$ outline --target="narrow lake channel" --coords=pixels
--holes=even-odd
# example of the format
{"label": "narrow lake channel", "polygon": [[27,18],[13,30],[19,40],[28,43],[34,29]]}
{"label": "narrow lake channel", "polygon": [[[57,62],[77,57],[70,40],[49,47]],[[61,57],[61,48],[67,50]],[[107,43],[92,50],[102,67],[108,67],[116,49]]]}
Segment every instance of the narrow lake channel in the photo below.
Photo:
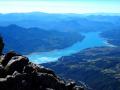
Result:
{"label": "narrow lake channel", "polygon": [[82,34],[86,37],[80,42],[78,42],[73,45],[70,47],[63,49],[59,50],[55,50],[48,52],[43,52],[33,53],[29,55],[26,56],[30,59],[30,61],[38,64],[50,62],[56,61],[57,59],[63,56],[67,56],[72,54],[75,53],[76,53],[84,49],[94,47],[102,46],[106,46],[108,44],[104,43],[107,42],[101,37],[100,36],[98,32],[91,32],[93,33]]}

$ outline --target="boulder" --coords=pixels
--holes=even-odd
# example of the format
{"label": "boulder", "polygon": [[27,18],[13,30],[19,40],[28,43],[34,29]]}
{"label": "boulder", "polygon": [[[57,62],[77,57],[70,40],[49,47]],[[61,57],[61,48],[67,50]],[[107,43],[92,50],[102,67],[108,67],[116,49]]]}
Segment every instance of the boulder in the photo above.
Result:
{"label": "boulder", "polygon": [[27,65],[29,61],[27,57],[21,56],[16,56],[12,58],[11,61],[9,61],[5,68],[5,69],[8,75],[9,74],[13,74],[14,71],[23,72],[24,65],[25,67]]}
{"label": "boulder", "polygon": [[2,61],[1,62],[2,65],[5,66],[6,66],[9,61],[10,61],[12,57],[18,55],[13,51],[11,51],[6,54],[5,55]]}
{"label": "boulder", "polygon": [[36,70],[33,66],[32,68],[32,65],[26,65],[23,70],[23,73],[27,73],[30,74],[34,72],[36,72]]}
{"label": "boulder", "polygon": [[74,82],[69,82],[66,86],[68,90],[71,90],[75,87],[76,83]]}
{"label": "boulder", "polygon": [[5,72],[4,68],[0,63],[0,78],[4,77],[4,72]]}

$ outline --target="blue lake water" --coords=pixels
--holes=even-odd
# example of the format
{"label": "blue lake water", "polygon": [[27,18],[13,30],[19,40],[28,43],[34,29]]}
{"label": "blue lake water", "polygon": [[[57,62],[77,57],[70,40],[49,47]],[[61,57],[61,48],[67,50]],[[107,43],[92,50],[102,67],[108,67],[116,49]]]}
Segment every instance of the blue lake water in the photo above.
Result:
{"label": "blue lake water", "polygon": [[75,43],[75,44],[70,47],[64,49],[58,50],[54,50],[49,52],[45,52],[33,53],[29,55],[26,56],[30,59],[30,61],[38,64],[43,63],[51,62],[55,61],[62,56],[64,56],[79,52],[81,50],[88,48],[101,46],[105,46],[106,45],[105,41],[106,42],[103,38],[101,38],[98,32],[97,32],[92,33],[94,32],[90,33],[84,34],[85,38],[80,42]]}

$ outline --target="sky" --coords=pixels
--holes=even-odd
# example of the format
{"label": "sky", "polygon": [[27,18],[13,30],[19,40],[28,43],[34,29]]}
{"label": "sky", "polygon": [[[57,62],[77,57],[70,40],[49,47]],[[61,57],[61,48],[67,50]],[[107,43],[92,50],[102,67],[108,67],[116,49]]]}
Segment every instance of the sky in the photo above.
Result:
{"label": "sky", "polygon": [[0,13],[12,13],[29,12],[38,12],[55,13],[120,13],[120,0],[0,0]]}

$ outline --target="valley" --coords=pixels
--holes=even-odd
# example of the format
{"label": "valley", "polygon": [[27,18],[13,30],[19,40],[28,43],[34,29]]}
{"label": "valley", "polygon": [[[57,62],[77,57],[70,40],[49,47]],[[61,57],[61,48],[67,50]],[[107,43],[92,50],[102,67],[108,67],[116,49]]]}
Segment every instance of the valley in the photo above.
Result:
{"label": "valley", "polygon": [[45,63],[57,61],[58,59],[59,58],[63,56],[68,56],[72,54],[76,53],[82,50],[87,48],[98,47],[103,46],[107,46],[106,42],[105,44],[106,40],[105,42],[104,38],[100,37],[99,32],[93,32],[89,33],[86,34],[84,33],[82,34],[84,37],[85,38],[81,41],[77,42],[71,46],[64,49],[58,50],[58,49],[48,52],[36,52],[26,56],[32,61],[32,62],[40,64],[41,63]]}
{"label": "valley", "polygon": [[119,23],[120,18],[119,14],[53,14],[37,12],[34,12],[30,13],[16,13],[4,14],[0,14],[0,33],[3,38],[4,44],[5,44],[4,53],[9,52],[7,51],[13,50],[29,58],[31,62],[42,65],[48,68],[53,69],[56,73],[58,75],[64,79],[69,81],[70,80],[77,82],[78,85],[82,86],[87,90],[119,90],[120,88],[120,35],[120,31],[119,29],[120,25],[120,21]]}

